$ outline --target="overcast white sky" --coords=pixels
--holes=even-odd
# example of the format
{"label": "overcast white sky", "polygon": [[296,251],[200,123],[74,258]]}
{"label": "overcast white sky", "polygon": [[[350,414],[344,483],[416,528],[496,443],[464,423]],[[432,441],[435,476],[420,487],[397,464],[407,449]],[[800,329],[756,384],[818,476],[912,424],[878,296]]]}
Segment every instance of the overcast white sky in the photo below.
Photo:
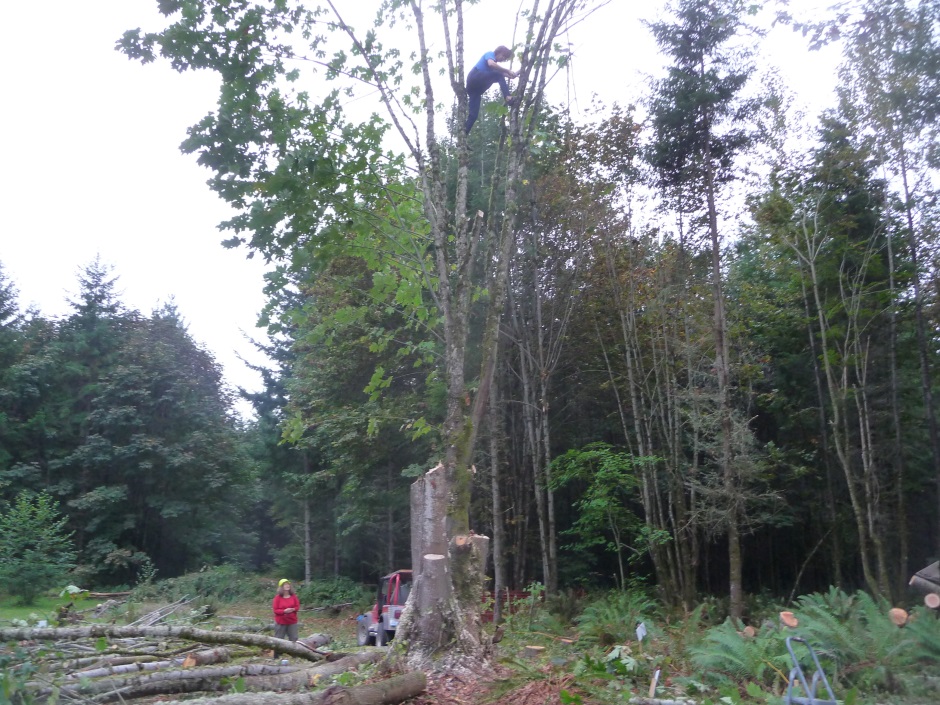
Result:
{"label": "overcast white sky", "polygon": [[[214,353],[231,384],[255,389],[261,382],[238,358],[262,361],[244,336],[263,336],[253,325],[263,304],[261,262],[246,259],[243,251],[224,250],[216,225],[227,216],[226,209],[204,184],[209,174],[177,149],[188,127],[214,108],[218,83],[212,74],[175,73],[165,62],[141,66],[113,50],[116,39],[128,28],[158,29],[164,25],[155,0],[48,0],[5,4],[0,29],[0,62],[4,76],[0,129],[4,142],[0,187],[0,261],[18,289],[23,307],[33,304],[46,316],[55,317],[69,313],[67,298],[77,290],[77,271],[97,256],[114,266],[125,305],[147,312],[173,296],[194,338]],[[642,94],[646,76],[660,65],[653,40],[639,20],[653,18],[661,0],[639,3],[628,0],[613,0],[576,29],[569,39],[575,54],[571,73],[557,80],[552,99],[587,108],[593,92],[606,102],[630,103]],[[785,29],[764,41],[762,52],[781,67],[789,83],[813,109],[827,100],[833,84],[834,52],[808,55],[800,39]],[[516,2],[484,0],[467,9],[467,60],[500,43],[511,44]],[[371,0],[355,0],[358,9]]]}

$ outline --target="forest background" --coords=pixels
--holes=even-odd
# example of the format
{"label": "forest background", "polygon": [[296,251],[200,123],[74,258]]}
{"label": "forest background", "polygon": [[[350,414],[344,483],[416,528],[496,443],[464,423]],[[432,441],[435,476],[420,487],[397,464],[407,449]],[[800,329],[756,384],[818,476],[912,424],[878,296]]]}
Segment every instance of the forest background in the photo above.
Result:
{"label": "forest background", "polygon": [[[834,14],[797,25],[812,45],[840,36],[845,48],[838,105],[807,126],[788,111],[790,87],[754,74],[750,58],[763,28],[743,3],[687,0],[651,31],[675,67],[632,106],[599,106],[596,121],[574,123],[560,105],[540,114],[525,168],[491,398],[474,465],[470,526],[501,541],[491,558],[509,588],[540,581],[547,589],[652,583],[664,598],[689,607],[705,595],[727,595],[736,542],[743,593],[785,596],[840,586],[900,600],[910,573],[940,554],[940,455],[935,406],[937,350],[937,108],[940,104],[940,11],[935,3],[886,0],[843,4]],[[249,422],[236,416],[213,355],[193,341],[172,304],[146,315],[122,306],[112,271],[99,260],[84,266],[70,315],[55,320],[19,307],[14,280],[0,281],[0,493],[9,506],[22,497],[53,497],[75,542],[77,583],[111,587],[221,563],[311,578],[333,575],[364,581],[410,563],[408,486],[440,458],[445,399],[440,316],[426,262],[435,257],[407,164],[380,145],[388,125],[378,118],[349,122],[331,97],[290,92],[293,67],[274,64],[257,87],[236,86],[222,101],[252,95],[260,126],[201,121],[183,145],[215,173],[211,185],[238,210],[228,245],[256,250],[272,263],[261,320],[272,336],[263,392],[245,395],[257,413]],[[490,180],[499,173],[504,106],[490,104],[471,136],[472,203],[489,213],[501,210]],[[491,294],[483,284],[472,292],[467,401],[477,392],[483,305]],[[345,197],[314,213],[297,204],[325,191]],[[297,133],[317,128],[332,152],[313,152]],[[238,170],[260,161],[272,166],[264,187]],[[147,45],[125,37],[124,51],[146,60]],[[270,116],[286,117],[295,132],[270,131]],[[213,4],[166,2],[168,13]],[[491,255],[483,232],[477,267]],[[260,131],[272,151],[257,156]],[[249,13],[250,4],[217,3]],[[240,38],[219,34],[218,48]]]}

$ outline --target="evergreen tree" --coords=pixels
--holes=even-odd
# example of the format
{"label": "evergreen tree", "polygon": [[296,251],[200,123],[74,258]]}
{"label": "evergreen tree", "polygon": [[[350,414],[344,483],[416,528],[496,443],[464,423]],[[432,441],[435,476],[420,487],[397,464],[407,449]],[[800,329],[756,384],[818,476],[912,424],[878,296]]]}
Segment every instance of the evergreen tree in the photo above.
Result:
{"label": "evergreen tree", "polygon": [[0,585],[7,594],[17,597],[24,605],[31,605],[37,596],[49,589],[59,585],[73,566],[74,555],[69,534],[66,529],[66,518],[59,516],[52,497],[43,493],[33,496],[25,492],[20,494],[15,502],[4,510],[0,510]]}
{"label": "evergreen tree", "polygon": [[738,0],[681,0],[674,7],[675,21],[655,23],[650,26],[662,51],[672,60],[667,77],[657,83],[651,103],[654,138],[648,156],[666,201],[678,212],[692,216],[693,226],[708,239],[711,258],[711,282],[714,311],[713,332],[719,441],[712,452],[722,482],[724,523],[729,549],[729,588],[732,617],[739,619],[743,612],[740,528],[744,508],[740,503],[740,471],[735,455],[731,387],[731,365],[723,268],[721,218],[718,205],[721,187],[735,178],[735,157],[749,141],[745,128],[755,106],[739,96],[751,73],[746,56],[734,48],[746,6]]}

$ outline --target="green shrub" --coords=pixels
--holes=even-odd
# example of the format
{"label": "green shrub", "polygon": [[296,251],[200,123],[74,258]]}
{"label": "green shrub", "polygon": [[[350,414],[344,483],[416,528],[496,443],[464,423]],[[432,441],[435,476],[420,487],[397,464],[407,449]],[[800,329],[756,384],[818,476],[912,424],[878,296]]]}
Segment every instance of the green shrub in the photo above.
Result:
{"label": "green shrub", "polygon": [[651,637],[657,629],[655,625],[661,612],[658,603],[642,591],[636,589],[628,591],[615,591],[586,606],[576,621],[582,639],[604,645],[625,644],[636,640],[636,631],[637,623],[644,622]]}
{"label": "green shrub", "polygon": [[375,601],[376,589],[363,586],[345,577],[336,577],[338,578],[313,580],[308,584],[299,586],[295,585],[298,596],[305,607],[312,607],[334,605],[349,603],[365,608],[366,605],[370,605]]}
{"label": "green shrub", "polygon": [[207,598],[219,603],[229,603],[237,600],[254,601],[270,598],[273,593],[270,587],[254,576],[248,575],[239,566],[223,565],[177,577],[143,584],[133,590],[131,599],[136,602],[159,600],[172,601],[180,599],[185,596]]}
{"label": "green shrub", "polygon": [[701,673],[702,681],[711,685],[717,685],[755,683],[764,688],[780,687],[791,666],[782,634],[776,626],[765,626],[752,637],[743,637],[729,619],[719,626],[708,629],[700,643],[690,646],[689,651],[692,663]]}
{"label": "green shrub", "polygon": [[6,593],[17,598],[25,605],[32,605],[37,596],[53,587],[61,587],[69,571],[74,565],[75,554],[72,545],[70,535],[65,529],[66,518],[59,518],[53,498],[45,493],[31,496],[24,493],[19,495],[15,503],[0,515],[0,586]]}
{"label": "green shrub", "polygon": [[800,621],[798,633],[810,643],[819,656],[830,681],[867,690],[876,689],[893,691],[896,686],[895,676],[897,671],[917,664],[921,652],[918,646],[918,636],[928,643],[931,632],[926,628],[922,632],[899,628],[887,617],[891,605],[862,591],[850,595],[834,587],[827,593],[816,593],[800,597],[794,612]]}
{"label": "green shrub", "polygon": [[547,611],[561,622],[567,624],[572,624],[579,615],[583,612],[585,605],[585,599],[582,592],[570,588],[547,598],[545,602]]}
{"label": "green shrub", "polygon": [[0,653],[0,703],[15,705],[31,705],[36,701],[27,685],[37,670],[29,654],[17,646],[14,652]]}

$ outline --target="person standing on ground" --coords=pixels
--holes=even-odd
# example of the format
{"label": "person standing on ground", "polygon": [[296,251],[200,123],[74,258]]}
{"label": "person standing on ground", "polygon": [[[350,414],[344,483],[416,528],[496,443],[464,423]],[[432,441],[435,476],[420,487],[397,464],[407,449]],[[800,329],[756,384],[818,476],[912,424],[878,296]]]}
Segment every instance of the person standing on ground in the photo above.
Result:
{"label": "person standing on ground", "polygon": [[482,96],[494,83],[498,83],[507,105],[512,103],[506,78],[516,78],[517,73],[499,65],[499,62],[504,62],[512,58],[513,54],[510,49],[502,45],[497,47],[494,51],[485,53],[467,75],[466,88],[469,100],[469,110],[464,132],[469,133],[479,114]]}
{"label": "person standing on ground", "polygon": [[294,593],[289,579],[281,579],[278,584],[278,589],[272,603],[276,626],[275,631],[275,638],[287,639],[291,641],[298,641],[298,614],[300,607],[299,597]]}

